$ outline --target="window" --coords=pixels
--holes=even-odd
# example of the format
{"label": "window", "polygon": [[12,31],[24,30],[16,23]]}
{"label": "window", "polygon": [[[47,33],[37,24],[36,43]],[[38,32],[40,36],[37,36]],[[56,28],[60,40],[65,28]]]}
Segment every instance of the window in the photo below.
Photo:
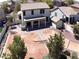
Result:
{"label": "window", "polygon": [[57,13],[55,11],[55,16],[57,16]]}
{"label": "window", "polygon": [[40,12],[40,14],[44,14],[44,9],[41,9]]}
{"label": "window", "polygon": [[34,15],[34,10],[33,11],[32,9],[31,14]]}
{"label": "window", "polygon": [[24,10],[23,13],[24,17],[26,14]]}

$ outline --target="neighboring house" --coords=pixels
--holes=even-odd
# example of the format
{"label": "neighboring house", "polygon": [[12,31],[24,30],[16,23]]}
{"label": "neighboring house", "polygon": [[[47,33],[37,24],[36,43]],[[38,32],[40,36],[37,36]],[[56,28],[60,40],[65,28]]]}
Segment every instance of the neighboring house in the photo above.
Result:
{"label": "neighboring house", "polygon": [[70,6],[75,10],[75,11],[79,13],[79,4],[77,3]]}
{"label": "neighboring house", "polygon": [[79,21],[79,4],[77,3],[72,5],[71,4],[71,8],[72,8],[77,12],[77,16],[76,14],[75,19]]}
{"label": "neighboring house", "polygon": [[74,9],[73,11],[73,8],[69,7],[62,6],[62,7],[55,8],[55,9],[51,11],[51,17],[50,15],[51,18],[55,16],[59,18],[65,22],[72,23],[76,21],[75,19],[75,15],[77,15],[77,13]]}
{"label": "neighboring house", "polygon": [[1,7],[0,5],[0,26],[4,26],[2,25],[6,22],[5,20],[6,16],[5,18],[5,14],[2,8]]}
{"label": "neighboring house", "polygon": [[35,3],[31,3],[21,4],[21,8],[22,14],[21,13],[22,24],[22,28],[26,28],[27,30],[30,29],[38,28],[42,27],[46,27],[47,23],[50,24],[50,9],[48,5],[46,3],[42,2],[37,2]]}

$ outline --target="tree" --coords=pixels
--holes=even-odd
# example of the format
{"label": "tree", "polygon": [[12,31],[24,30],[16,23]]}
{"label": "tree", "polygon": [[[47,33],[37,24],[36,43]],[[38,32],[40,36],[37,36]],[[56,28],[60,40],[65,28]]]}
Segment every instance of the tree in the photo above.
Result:
{"label": "tree", "polygon": [[49,50],[49,58],[52,59],[59,59],[60,56],[64,48],[64,39],[61,34],[59,35],[55,34],[54,37],[50,36],[49,40],[49,44],[48,42],[47,46]]}
{"label": "tree", "polygon": [[11,59],[24,59],[25,56],[27,52],[27,49],[25,48],[24,41],[22,41],[20,36],[14,36],[13,42],[10,46],[9,44],[8,50],[9,48],[11,55]]}
{"label": "tree", "polygon": [[72,59],[78,59],[78,56],[76,52],[73,52],[71,58]]}
{"label": "tree", "polygon": [[19,2],[24,3],[28,2],[26,1],[28,0],[22,0]]}
{"label": "tree", "polygon": [[75,35],[76,39],[79,39],[79,24],[77,24],[73,26],[73,31]]}
{"label": "tree", "polygon": [[65,0],[65,2],[69,5],[73,4],[74,2],[74,0]]}
{"label": "tree", "polygon": [[8,26],[12,25],[13,21],[13,16],[9,16],[8,18],[7,16],[7,26]]}
{"label": "tree", "polygon": [[73,26],[73,30],[75,34],[79,34],[79,24],[77,24]]}
{"label": "tree", "polygon": [[20,12],[20,3],[17,2],[15,5],[14,11],[16,14],[19,10]]}
{"label": "tree", "polygon": [[3,2],[1,7],[2,7],[3,10],[6,15],[8,12],[8,3],[7,2]]}

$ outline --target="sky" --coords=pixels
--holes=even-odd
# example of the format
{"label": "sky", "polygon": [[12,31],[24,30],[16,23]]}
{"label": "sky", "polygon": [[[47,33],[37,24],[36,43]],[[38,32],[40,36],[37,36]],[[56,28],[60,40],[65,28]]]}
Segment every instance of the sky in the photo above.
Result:
{"label": "sky", "polygon": [[0,0],[0,2],[6,1],[8,0]]}

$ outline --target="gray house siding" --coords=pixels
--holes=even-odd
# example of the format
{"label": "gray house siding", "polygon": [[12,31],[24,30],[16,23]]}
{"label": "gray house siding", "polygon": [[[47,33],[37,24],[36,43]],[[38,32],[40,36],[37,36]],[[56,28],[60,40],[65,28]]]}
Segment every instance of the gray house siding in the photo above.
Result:
{"label": "gray house siding", "polygon": [[40,17],[44,16],[42,17],[50,17],[50,14],[49,9],[44,9],[44,14],[40,14],[40,10],[33,10],[34,12],[33,16],[31,13],[32,10],[29,10],[25,11],[25,17],[23,14],[23,18],[27,19],[28,18]]}

